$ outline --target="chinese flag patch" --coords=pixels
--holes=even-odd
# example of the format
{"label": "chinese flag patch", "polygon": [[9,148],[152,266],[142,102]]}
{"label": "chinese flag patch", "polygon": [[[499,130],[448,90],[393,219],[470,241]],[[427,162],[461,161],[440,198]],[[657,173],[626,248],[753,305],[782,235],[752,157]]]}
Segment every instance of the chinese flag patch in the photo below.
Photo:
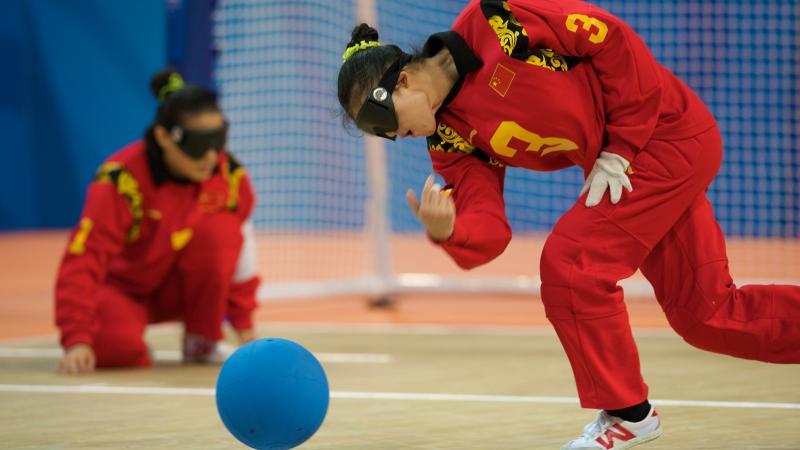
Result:
{"label": "chinese flag patch", "polygon": [[490,87],[501,96],[505,97],[516,74],[512,71],[501,64],[497,64],[489,83]]}

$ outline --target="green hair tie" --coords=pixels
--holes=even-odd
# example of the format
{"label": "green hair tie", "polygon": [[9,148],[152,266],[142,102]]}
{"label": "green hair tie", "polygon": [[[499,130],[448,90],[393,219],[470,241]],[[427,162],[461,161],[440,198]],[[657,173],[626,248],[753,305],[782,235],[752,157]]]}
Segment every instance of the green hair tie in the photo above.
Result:
{"label": "green hair tie", "polygon": [[376,47],[381,45],[381,43],[377,41],[360,41],[360,42],[347,48],[342,57],[345,63],[350,57],[359,52],[367,49],[372,47]]}
{"label": "green hair tie", "polygon": [[171,93],[181,89],[185,86],[184,80],[179,73],[173,73],[169,75],[167,82],[163,87],[158,90],[158,95],[159,100],[163,102],[166,97]]}

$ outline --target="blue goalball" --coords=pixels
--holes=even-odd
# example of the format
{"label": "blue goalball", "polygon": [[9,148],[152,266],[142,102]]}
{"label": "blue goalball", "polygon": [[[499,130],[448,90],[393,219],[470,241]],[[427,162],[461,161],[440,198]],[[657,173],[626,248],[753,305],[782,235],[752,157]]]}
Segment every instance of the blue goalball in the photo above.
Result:
{"label": "blue goalball", "polygon": [[326,375],[321,365],[311,352],[295,342],[278,338],[270,338],[253,341],[236,350],[222,366],[216,385],[216,403],[219,414],[226,428],[240,441],[250,447],[261,450],[281,450],[294,448],[307,440],[318,430],[326,415],[329,402],[329,388]]}

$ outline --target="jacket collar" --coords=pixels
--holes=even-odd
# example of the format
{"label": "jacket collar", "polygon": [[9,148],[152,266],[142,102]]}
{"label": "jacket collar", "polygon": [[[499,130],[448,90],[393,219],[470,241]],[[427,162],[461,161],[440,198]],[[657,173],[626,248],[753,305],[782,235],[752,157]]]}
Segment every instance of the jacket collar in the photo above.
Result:
{"label": "jacket collar", "polygon": [[172,175],[169,171],[164,161],[162,148],[156,143],[151,130],[145,140],[146,146],[146,153],[148,164],[153,181],[157,187],[169,181],[181,184],[188,184],[192,183],[190,180],[178,178]]}
{"label": "jacket collar", "polygon": [[440,51],[444,46],[448,49],[455,63],[459,78],[444,101],[443,105],[450,103],[457,95],[467,74],[476,70],[482,67],[482,62],[470,48],[464,39],[456,32],[452,30],[433,34],[429,37],[423,49],[423,55],[427,57],[431,57]]}

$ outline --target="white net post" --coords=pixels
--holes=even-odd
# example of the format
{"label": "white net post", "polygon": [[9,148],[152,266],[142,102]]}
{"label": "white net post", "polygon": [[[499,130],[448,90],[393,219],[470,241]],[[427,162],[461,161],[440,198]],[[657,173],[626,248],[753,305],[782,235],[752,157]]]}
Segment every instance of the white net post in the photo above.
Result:
{"label": "white net post", "polygon": [[[364,139],[365,165],[367,173],[367,195],[366,216],[367,234],[370,238],[372,269],[374,273],[370,274],[372,281],[368,294],[375,299],[380,299],[387,296],[391,293],[393,282],[391,244],[391,227],[387,207],[389,199],[388,192],[388,174],[386,152],[386,147],[383,139],[366,135]],[[367,23],[377,27],[377,9],[375,0],[357,0],[355,3],[357,23]]]}
{"label": "white net post", "polygon": [[364,139],[365,161],[368,176],[367,180],[368,192],[366,210],[367,235],[370,236],[370,245],[372,252],[372,266],[374,283],[369,294],[376,300],[388,296],[393,288],[394,281],[392,269],[391,240],[391,228],[387,209],[388,199],[388,183],[386,159],[386,148],[381,138],[367,137]]}

